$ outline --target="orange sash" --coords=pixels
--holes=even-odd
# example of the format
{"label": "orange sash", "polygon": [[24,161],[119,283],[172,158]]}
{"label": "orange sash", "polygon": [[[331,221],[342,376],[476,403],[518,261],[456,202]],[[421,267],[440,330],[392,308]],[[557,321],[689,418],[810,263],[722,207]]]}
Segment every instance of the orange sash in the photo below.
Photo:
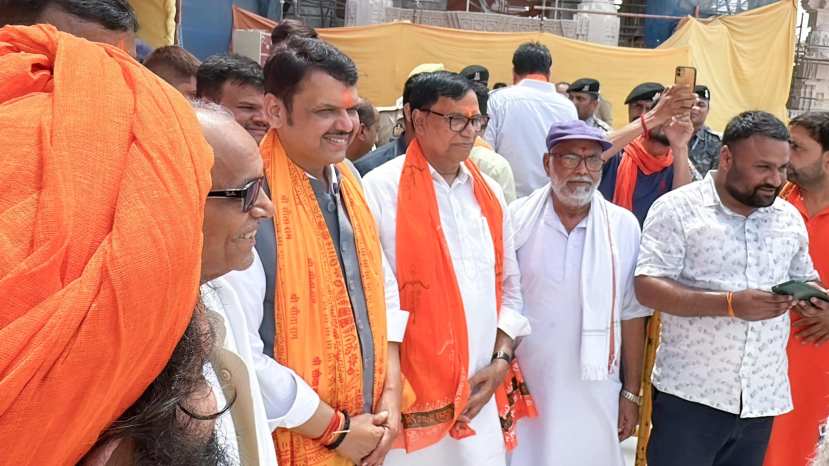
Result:
{"label": "orange sash", "polygon": [[132,404],[163,369],[192,316],[196,304],[200,276],[204,201],[210,186],[211,152],[190,105],[179,93],[119,49],[60,33],[53,26],[40,25],[32,27],[7,27],[0,30],[0,226],[0,463],[11,465],[73,465],[89,450],[100,434]]}
{"label": "orange sash", "polygon": [[673,156],[670,148],[664,157],[655,157],[645,150],[643,136],[639,136],[625,148],[618,169],[613,199],[613,203],[632,211],[633,207],[633,201],[639,170],[647,176],[658,172],[672,165],[673,161]]}
{"label": "orange sash", "polygon": [[[273,353],[280,363],[292,369],[318,393],[321,399],[336,409],[347,411],[351,416],[363,413],[363,387],[361,350],[350,300],[334,245],[307,175],[287,157],[276,132],[273,128],[262,141],[261,150],[276,212],[274,218],[277,248],[276,298],[275,311],[276,333]],[[371,388],[375,402],[379,400],[384,383],[387,356],[386,315],[381,249],[373,217],[367,205],[359,183],[345,164],[339,164],[341,192],[354,232],[361,275],[375,349],[375,386]],[[274,435],[280,465],[349,465],[349,461],[310,439],[283,429],[278,429]]]}
{"label": "orange sash", "polygon": [[[445,237],[442,233],[437,201],[429,168],[418,141],[414,140],[409,146],[400,180],[396,231],[397,245],[397,276],[400,293],[401,308],[411,312],[406,335],[401,346],[401,373],[411,384],[416,396],[416,402],[403,412],[403,442],[408,452],[425,448],[438,442],[448,433],[457,439],[475,434],[468,425],[456,422],[466,405],[470,395],[468,360],[468,338],[463,304]],[[500,203],[474,164],[468,160],[464,163],[474,179],[474,195],[487,221],[495,250],[496,305],[499,310],[503,299],[504,262],[503,239],[503,211]],[[503,386],[495,392],[508,449],[515,446],[514,421],[526,415],[535,415],[535,409],[514,361]]]}

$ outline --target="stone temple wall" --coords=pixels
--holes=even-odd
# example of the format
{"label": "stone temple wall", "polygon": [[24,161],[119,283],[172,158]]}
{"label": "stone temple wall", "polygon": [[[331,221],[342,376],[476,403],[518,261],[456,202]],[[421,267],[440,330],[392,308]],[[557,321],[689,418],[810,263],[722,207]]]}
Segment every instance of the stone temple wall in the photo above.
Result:
{"label": "stone temple wall", "polygon": [[799,49],[789,103],[789,107],[791,116],[810,111],[829,111],[829,66],[829,0],[803,0],[803,6],[810,16],[809,22],[811,30],[804,45]]}

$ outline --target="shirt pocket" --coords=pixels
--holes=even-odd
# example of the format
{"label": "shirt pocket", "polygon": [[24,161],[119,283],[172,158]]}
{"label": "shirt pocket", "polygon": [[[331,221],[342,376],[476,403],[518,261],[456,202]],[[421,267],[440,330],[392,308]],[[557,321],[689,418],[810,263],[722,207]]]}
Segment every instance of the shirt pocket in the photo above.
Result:
{"label": "shirt pocket", "polygon": [[765,262],[761,268],[765,273],[767,280],[773,285],[789,280],[789,274],[792,262],[799,249],[799,240],[791,234],[779,231],[773,231],[768,233],[763,242],[763,250],[761,256]]}
{"label": "shirt pocket", "polygon": [[[478,225],[477,231],[476,240],[472,242],[474,245],[470,255],[473,262],[476,266],[487,268],[494,268],[495,262],[495,254],[492,236],[486,217],[482,216],[472,221]],[[462,238],[462,241],[472,240],[472,238],[466,239]]]}
{"label": "shirt pocket", "polygon": [[720,282],[735,270],[742,270],[745,264],[745,248],[735,249],[735,243],[724,226],[712,223],[690,225],[686,231],[687,239],[685,249],[684,267],[683,274],[692,278],[697,281],[710,282]]}

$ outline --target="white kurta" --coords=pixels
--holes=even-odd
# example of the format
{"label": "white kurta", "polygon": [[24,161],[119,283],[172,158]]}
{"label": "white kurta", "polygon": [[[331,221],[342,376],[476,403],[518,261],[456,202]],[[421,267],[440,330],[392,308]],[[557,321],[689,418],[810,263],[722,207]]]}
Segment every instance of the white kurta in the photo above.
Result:
{"label": "white kurta", "polygon": [[217,313],[220,321],[215,323],[218,338],[225,336],[217,344],[212,365],[216,372],[208,371],[208,379],[213,386],[219,408],[227,405],[223,390],[225,385],[231,385],[230,393],[235,393],[236,399],[229,413],[222,414],[217,423],[220,439],[234,458],[239,459],[241,453],[242,463],[266,466],[276,466],[277,462],[267,415],[263,401],[261,388],[256,375],[253,354],[248,338],[248,331],[239,297],[222,277],[209,282],[201,287],[202,297],[207,310]]}
{"label": "white kurta", "polygon": [[[605,381],[583,381],[580,357],[582,326],[580,278],[586,231],[586,218],[568,234],[552,206],[552,202],[547,202],[541,220],[517,255],[521,271],[521,282],[524,299],[524,313],[532,325],[533,333],[522,341],[516,352],[528,387],[537,404],[539,416],[518,423],[518,446],[512,456],[511,466],[623,466],[624,462],[617,433],[619,395],[621,388],[618,367]],[[622,272],[621,320],[648,316],[651,312],[637,303],[634,295],[633,280],[639,245],[639,226],[632,214],[610,204],[608,212]],[[609,291],[596,284],[595,292]]]}
{"label": "white kurta", "polygon": [[[471,375],[490,364],[498,328],[514,338],[529,334],[529,323],[520,313],[521,305],[520,278],[511,240],[511,229],[508,212],[504,206],[505,267],[504,301],[499,314],[496,309],[494,262],[495,253],[487,222],[474,196],[472,178],[464,166],[451,187],[430,166],[439,210],[442,230],[450,253],[465,311],[469,346],[469,369]],[[384,463],[388,466],[414,465],[496,466],[505,464],[505,449],[494,397],[470,423],[477,435],[460,440],[447,437],[431,447],[408,454],[399,449],[390,451]],[[406,157],[398,157],[369,173],[363,180],[368,203],[377,221],[382,245],[390,264],[396,269],[396,227],[399,180]],[[502,189],[488,177],[486,181],[504,205]]]}

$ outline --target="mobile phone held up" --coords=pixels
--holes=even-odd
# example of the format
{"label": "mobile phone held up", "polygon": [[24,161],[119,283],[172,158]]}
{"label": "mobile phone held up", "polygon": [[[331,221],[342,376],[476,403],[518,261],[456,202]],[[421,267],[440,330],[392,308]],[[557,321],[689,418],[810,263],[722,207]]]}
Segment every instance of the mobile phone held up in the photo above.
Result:
{"label": "mobile phone held up", "polygon": [[697,71],[694,67],[682,66],[677,66],[675,69],[675,77],[674,84],[678,86],[684,86],[688,88],[693,92],[696,85],[696,77]]}
{"label": "mobile phone held up", "polygon": [[806,283],[799,281],[789,281],[772,287],[772,292],[776,294],[793,296],[795,299],[803,301],[808,301],[812,298],[817,298],[829,302],[829,295],[822,291]]}

